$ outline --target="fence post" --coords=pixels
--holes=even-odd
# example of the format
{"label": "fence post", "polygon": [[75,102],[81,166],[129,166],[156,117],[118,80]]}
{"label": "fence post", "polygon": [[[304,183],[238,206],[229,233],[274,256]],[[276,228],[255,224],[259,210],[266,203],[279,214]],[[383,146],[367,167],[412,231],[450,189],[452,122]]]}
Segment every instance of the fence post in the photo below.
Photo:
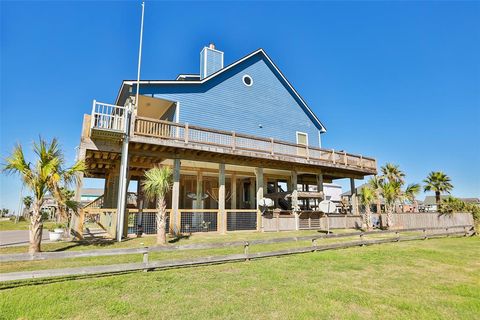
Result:
{"label": "fence post", "polygon": [[249,242],[247,241],[245,241],[244,246],[245,261],[249,261],[249,256],[248,258],[249,252]]}
{"label": "fence post", "polygon": [[313,249],[312,252],[316,252],[317,250],[317,239],[315,238],[313,239],[312,240],[312,245]]}
{"label": "fence post", "polygon": [[426,229],[423,229],[424,239],[425,241],[427,238],[427,234]]}
{"label": "fence post", "polygon": [[468,233],[467,232],[467,228],[468,227],[464,226],[464,232],[465,232],[464,236],[467,237]]}
{"label": "fence post", "polygon": [[[145,266],[146,267],[148,266],[149,259],[148,254],[148,247],[144,247],[145,251],[143,253],[143,263]],[[147,272],[148,270],[149,269],[145,267],[144,272]]]}
{"label": "fence post", "polygon": [[364,235],[364,234],[362,231],[359,236],[360,236],[360,241],[362,242],[361,246],[365,246]]}
{"label": "fence post", "polygon": [[396,241],[399,242],[400,238],[399,233],[397,230],[395,233],[396,237]]}
{"label": "fence post", "polygon": [[184,141],[186,145],[189,141],[189,127],[188,123],[185,123],[184,134]]}
{"label": "fence post", "polygon": [[450,236],[448,227],[444,228],[446,229],[447,237],[449,237]]}

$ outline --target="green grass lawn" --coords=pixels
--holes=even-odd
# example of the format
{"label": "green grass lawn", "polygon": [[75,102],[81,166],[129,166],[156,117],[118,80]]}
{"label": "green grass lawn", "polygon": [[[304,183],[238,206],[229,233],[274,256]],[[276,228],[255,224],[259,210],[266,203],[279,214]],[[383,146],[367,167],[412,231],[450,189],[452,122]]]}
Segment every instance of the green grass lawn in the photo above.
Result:
{"label": "green grass lawn", "polygon": [[[31,221],[20,221],[16,223],[14,221],[8,220],[3,220],[5,221],[0,221],[0,231],[21,230],[29,230],[30,222]],[[58,224],[55,222],[47,221],[43,223],[44,227],[44,231],[48,231],[48,228],[52,228]]]}
{"label": "green grass lawn", "polygon": [[448,238],[394,243],[257,260],[246,262],[149,272],[141,272],[105,277],[94,277],[4,289],[0,291],[0,318],[11,319],[52,319],[63,318],[84,319],[131,318],[172,319],[369,319],[477,319],[480,312],[480,237]]}

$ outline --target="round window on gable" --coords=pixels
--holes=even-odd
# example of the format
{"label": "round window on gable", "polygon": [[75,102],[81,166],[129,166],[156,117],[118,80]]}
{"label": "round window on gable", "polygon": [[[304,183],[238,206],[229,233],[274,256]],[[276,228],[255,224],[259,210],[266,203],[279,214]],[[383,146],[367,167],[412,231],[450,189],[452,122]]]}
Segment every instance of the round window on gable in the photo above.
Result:
{"label": "round window on gable", "polygon": [[243,83],[247,86],[252,86],[253,82],[253,78],[252,80],[251,76],[247,75],[244,75],[243,78]]}

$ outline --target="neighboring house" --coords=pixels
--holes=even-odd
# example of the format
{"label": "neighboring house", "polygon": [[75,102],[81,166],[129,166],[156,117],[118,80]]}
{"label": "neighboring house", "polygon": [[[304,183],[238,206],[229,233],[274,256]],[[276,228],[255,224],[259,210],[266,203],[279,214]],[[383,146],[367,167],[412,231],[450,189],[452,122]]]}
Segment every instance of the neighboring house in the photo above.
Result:
{"label": "neighboring house", "polygon": [[[435,196],[426,196],[424,202],[423,201],[423,206],[426,212],[435,212],[438,210]],[[480,198],[457,198],[460,200],[467,203],[471,203],[475,204],[480,205]],[[441,195],[441,200],[451,197],[451,195]]]}
{"label": "neighboring house", "polygon": [[[135,103],[136,81],[129,80],[123,81],[114,105],[94,101],[91,115],[85,115],[79,152],[79,157],[85,160],[88,168],[86,177],[105,179],[105,189],[102,207],[124,214],[121,208],[117,208],[118,197],[123,195],[119,177],[123,169],[128,169],[128,181],[141,181],[145,171],[156,165],[164,165],[173,167],[173,185],[166,204],[171,211],[169,225],[182,232],[239,230],[238,221],[247,221],[241,228],[263,230],[263,222],[258,209],[266,204],[264,198],[285,193],[291,194],[294,189],[301,191],[306,210],[317,210],[309,205],[311,197],[317,203],[332,189],[332,198],[338,198],[338,188],[334,185],[325,185],[339,178],[362,179],[377,172],[376,159],[322,148],[322,136],[327,131],[324,125],[265,52],[262,48],[224,67],[224,53],[211,45],[200,51],[200,74],[181,74],[174,80],[140,80],[138,108]],[[288,212],[299,203],[295,197],[277,198],[274,206]],[[138,206],[154,209],[155,203],[143,202],[141,183],[138,183]],[[128,147],[128,167],[121,164],[122,151]],[[126,121],[131,123],[128,141],[125,139]],[[126,110],[133,110],[129,119]],[[318,107],[325,114],[329,110]]]}
{"label": "neighboring house", "polygon": [[43,213],[47,214],[49,220],[53,220],[57,218],[56,216],[58,211],[58,204],[54,197],[49,193],[44,196],[44,200],[42,205],[40,209]]}
{"label": "neighboring house", "polygon": [[91,202],[96,200],[104,194],[104,189],[98,188],[83,188],[82,190],[81,188],[80,202],[82,205],[86,205]]}

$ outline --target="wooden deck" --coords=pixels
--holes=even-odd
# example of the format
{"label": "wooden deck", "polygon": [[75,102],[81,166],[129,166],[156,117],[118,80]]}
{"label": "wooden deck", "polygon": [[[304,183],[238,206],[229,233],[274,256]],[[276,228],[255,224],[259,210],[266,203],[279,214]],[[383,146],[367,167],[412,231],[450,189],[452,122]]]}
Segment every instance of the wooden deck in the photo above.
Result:
{"label": "wooden deck", "polygon": [[132,142],[153,144],[179,148],[233,155],[240,157],[250,157],[282,162],[294,163],[306,165],[346,169],[365,175],[376,174],[376,160],[372,158],[338,151],[311,147],[273,139],[214,129],[179,123],[137,117],[134,121]]}
{"label": "wooden deck", "polygon": [[[338,151],[306,146],[279,140],[197,126],[186,123],[178,123],[139,117],[133,117],[130,138],[131,145],[130,152],[133,159],[142,159],[143,165],[147,167],[160,160],[176,157],[183,159],[214,162],[219,162],[256,167],[266,167],[290,170],[294,168],[308,172],[321,172],[332,178],[349,177],[361,179],[365,176],[377,173],[377,164],[375,159],[342,151]],[[93,163],[99,162],[100,168],[104,166],[109,167],[109,162],[116,161],[120,152],[120,144],[118,139],[111,139],[108,134],[108,127],[105,122],[94,121],[99,115],[93,114],[96,118],[92,121],[90,115],[85,115],[82,137],[81,151],[85,153],[85,157]],[[97,132],[107,132],[101,137]],[[97,128],[97,123],[102,126]]]}

